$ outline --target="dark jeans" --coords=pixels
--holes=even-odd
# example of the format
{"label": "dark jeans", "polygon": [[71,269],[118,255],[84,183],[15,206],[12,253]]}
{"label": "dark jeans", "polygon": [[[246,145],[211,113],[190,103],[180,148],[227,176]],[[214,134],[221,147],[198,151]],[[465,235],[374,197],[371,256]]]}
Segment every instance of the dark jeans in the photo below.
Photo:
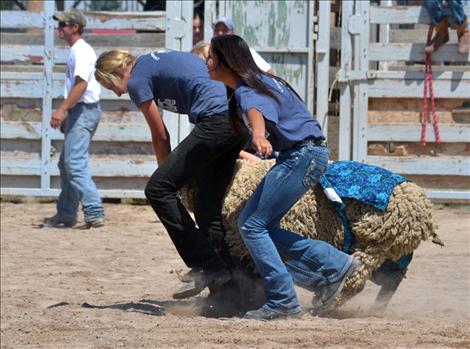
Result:
{"label": "dark jeans", "polygon": [[[164,162],[153,174],[147,184],[145,194],[148,200],[168,232],[178,252],[187,266],[191,268],[197,267],[212,270],[225,269],[226,265],[215,249],[221,250],[225,233],[221,218],[222,205],[226,189],[233,175],[235,163],[243,143],[242,137],[238,136],[230,125],[228,115],[215,115],[200,119],[190,134],[172,151]],[[196,220],[198,228],[186,209],[182,204],[177,196],[178,191],[193,178],[195,182],[196,191],[194,207]]]}

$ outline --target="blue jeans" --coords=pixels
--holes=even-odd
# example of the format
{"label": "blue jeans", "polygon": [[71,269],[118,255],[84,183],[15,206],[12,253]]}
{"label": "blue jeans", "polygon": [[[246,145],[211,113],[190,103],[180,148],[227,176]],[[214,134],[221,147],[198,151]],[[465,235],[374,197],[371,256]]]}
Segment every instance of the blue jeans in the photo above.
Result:
{"label": "blue jeans", "polygon": [[82,204],[85,222],[89,222],[104,217],[104,211],[101,200],[94,182],[91,177],[91,173],[88,161],[89,156],[88,152],[92,137],[97,129],[101,115],[101,111],[99,103],[93,104],[77,103],[73,108],[69,110],[66,121],[63,150],[60,156],[58,165],[61,177],[61,192],[57,204],[57,208],[58,216],[66,220],[76,220],[78,208],[80,201]]}
{"label": "blue jeans", "polygon": [[[443,0],[424,0],[424,4],[431,18],[433,24],[437,24],[445,18],[447,14],[444,13],[443,4]],[[464,22],[465,18],[463,2],[462,0],[448,0],[446,1],[452,17],[458,25],[462,24]]]}
{"label": "blue jeans", "polygon": [[[317,183],[327,166],[328,156],[328,148],[316,146],[311,141],[306,144],[292,148],[281,153],[275,164],[270,170],[255,191],[242,211],[239,220],[239,228],[243,239],[251,255],[264,282],[265,292],[267,302],[264,307],[283,312],[296,312],[300,309],[294,287],[294,282],[311,290],[337,280],[343,276],[352,261],[352,257],[340,251],[323,241],[309,239],[280,228],[280,220],[302,196]],[[285,265],[281,259],[281,255],[288,260]]]}

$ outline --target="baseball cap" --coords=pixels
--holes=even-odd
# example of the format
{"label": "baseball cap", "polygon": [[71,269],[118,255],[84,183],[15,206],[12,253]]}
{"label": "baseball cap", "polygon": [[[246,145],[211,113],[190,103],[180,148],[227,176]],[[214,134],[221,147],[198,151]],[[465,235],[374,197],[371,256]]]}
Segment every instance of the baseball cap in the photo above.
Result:
{"label": "baseball cap", "polygon": [[233,30],[234,30],[234,25],[233,21],[230,17],[220,16],[222,17],[218,17],[214,22],[213,20],[213,26],[218,25],[216,24],[222,23],[226,25],[228,29]]}
{"label": "baseball cap", "polygon": [[63,22],[71,24],[78,24],[83,27],[87,26],[86,25],[86,19],[84,15],[81,12],[72,10],[70,11],[57,12],[53,15],[53,19],[59,21],[59,22]]}

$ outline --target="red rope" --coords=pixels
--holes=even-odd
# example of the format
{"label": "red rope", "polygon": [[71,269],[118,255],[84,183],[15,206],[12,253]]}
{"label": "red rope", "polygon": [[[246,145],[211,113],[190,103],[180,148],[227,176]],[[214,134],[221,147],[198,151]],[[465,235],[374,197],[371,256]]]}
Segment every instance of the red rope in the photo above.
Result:
{"label": "red rope", "polygon": [[[436,141],[440,145],[440,135],[438,123],[438,119],[436,111],[434,93],[433,85],[432,66],[431,54],[426,52],[425,65],[425,76],[424,87],[423,110],[422,140],[422,144],[425,145],[426,143],[427,113],[428,114],[427,106],[428,90],[430,95],[431,103],[431,107],[433,119],[433,123]],[[427,41],[427,45],[431,45],[431,38],[434,27],[434,25],[430,24],[428,32]],[[429,83],[429,89],[427,88]]]}
{"label": "red rope", "polygon": [[427,103],[428,105],[427,96],[428,76],[428,54],[426,54],[425,65],[425,73],[424,88],[423,109],[422,133],[421,137],[422,139],[422,144],[426,146],[426,138],[427,118]]}
{"label": "red rope", "polygon": [[435,137],[437,144],[440,144],[440,134],[439,130],[438,119],[436,111],[434,94],[433,85],[432,70],[431,63],[431,59],[429,59],[428,67],[429,66],[428,72],[429,78],[428,77],[429,84],[429,88],[431,96],[431,103],[433,119],[433,124],[435,135]]}

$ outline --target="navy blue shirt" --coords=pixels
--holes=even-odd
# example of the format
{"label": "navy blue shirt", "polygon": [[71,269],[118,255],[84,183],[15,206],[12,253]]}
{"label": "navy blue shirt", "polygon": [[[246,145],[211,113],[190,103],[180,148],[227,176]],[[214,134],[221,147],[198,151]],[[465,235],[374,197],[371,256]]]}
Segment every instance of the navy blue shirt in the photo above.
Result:
{"label": "navy blue shirt", "polygon": [[262,113],[265,120],[266,129],[268,133],[267,138],[272,145],[274,150],[282,151],[290,148],[295,144],[310,136],[319,139],[325,139],[318,121],[312,116],[303,102],[296,96],[294,92],[283,83],[269,76],[262,74],[260,77],[261,82],[278,96],[279,102],[275,100],[271,97],[261,93],[241,82],[236,87],[235,92],[235,97],[245,115],[248,115],[248,110],[253,108]]}
{"label": "navy blue shirt", "polygon": [[196,123],[199,118],[228,112],[226,89],[222,83],[210,79],[206,65],[202,59],[192,54],[178,51],[156,51],[137,58],[128,83],[128,92],[131,99],[138,107],[143,103],[154,99],[158,106],[169,111],[188,115],[190,122]]}

